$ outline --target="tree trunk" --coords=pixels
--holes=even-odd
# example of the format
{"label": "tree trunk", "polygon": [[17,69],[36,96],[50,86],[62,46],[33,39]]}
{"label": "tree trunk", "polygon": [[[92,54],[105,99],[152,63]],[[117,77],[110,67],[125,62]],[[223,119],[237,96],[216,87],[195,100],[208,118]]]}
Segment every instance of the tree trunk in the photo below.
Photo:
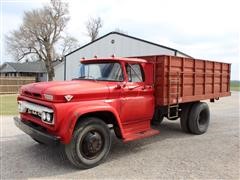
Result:
{"label": "tree trunk", "polygon": [[50,65],[48,73],[48,81],[52,81],[55,74],[54,73],[54,69],[51,62],[50,61]]}
{"label": "tree trunk", "polygon": [[47,57],[46,62],[45,62],[48,75],[48,81],[52,81],[54,76],[54,69],[52,63],[52,54],[51,56],[52,52],[51,48],[47,48]]}

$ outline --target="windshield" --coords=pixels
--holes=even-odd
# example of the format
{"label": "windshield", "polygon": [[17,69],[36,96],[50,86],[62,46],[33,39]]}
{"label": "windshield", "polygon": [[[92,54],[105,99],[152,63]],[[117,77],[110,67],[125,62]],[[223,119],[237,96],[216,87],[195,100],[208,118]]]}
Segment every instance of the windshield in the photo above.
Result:
{"label": "windshield", "polygon": [[79,79],[91,79],[95,80],[112,81],[123,81],[123,75],[121,66],[119,63],[111,62],[107,62],[105,63],[100,63],[82,64],[80,66],[80,72],[78,80]]}

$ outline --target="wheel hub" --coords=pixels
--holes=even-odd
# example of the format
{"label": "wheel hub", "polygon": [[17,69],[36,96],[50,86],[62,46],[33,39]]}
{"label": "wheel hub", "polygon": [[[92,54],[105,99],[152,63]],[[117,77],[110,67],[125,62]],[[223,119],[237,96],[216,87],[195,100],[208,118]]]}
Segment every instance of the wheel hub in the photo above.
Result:
{"label": "wheel hub", "polygon": [[88,132],[83,140],[82,149],[83,156],[84,155],[88,158],[93,158],[97,156],[101,151],[103,146],[103,141],[101,136],[98,132],[94,131],[95,132]]}

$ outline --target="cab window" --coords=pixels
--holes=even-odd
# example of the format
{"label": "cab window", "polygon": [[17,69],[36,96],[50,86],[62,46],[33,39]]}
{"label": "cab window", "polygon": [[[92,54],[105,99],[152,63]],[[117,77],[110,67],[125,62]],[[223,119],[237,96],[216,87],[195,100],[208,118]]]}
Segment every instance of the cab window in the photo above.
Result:
{"label": "cab window", "polygon": [[80,77],[77,79],[91,79],[103,81],[123,81],[123,76],[122,69],[120,64],[116,62],[95,62],[97,63],[81,64],[80,69]]}
{"label": "cab window", "polygon": [[139,65],[141,64],[126,64],[126,69],[128,77],[128,82],[143,82],[144,80],[144,74],[141,66]]}

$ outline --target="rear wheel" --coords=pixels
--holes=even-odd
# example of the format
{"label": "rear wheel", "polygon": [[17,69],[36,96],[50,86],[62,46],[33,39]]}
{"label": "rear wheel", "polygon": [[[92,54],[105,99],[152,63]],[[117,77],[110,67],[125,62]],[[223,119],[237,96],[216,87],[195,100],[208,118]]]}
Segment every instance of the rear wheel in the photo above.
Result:
{"label": "rear wheel", "polygon": [[110,131],[108,127],[101,119],[95,118],[85,118],[80,120],[83,121],[78,125],[73,134],[72,140],[71,140],[70,144],[66,145],[65,147],[65,151],[67,156],[71,163],[77,167],[82,169],[86,169],[94,167],[101,163],[107,156],[109,152],[111,145],[111,138]]}
{"label": "rear wheel", "polygon": [[190,112],[189,117],[189,121],[188,126],[189,124],[189,129],[191,133],[199,135],[205,133],[207,130],[209,125],[210,117],[210,113],[209,108],[207,103],[204,102],[194,103],[193,105]]}
{"label": "rear wheel", "polygon": [[189,122],[189,113],[191,109],[192,105],[193,104],[188,103],[190,104],[187,104],[183,105],[180,119],[181,128],[184,132],[188,133],[190,132],[189,129],[189,124],[188,126]]}

